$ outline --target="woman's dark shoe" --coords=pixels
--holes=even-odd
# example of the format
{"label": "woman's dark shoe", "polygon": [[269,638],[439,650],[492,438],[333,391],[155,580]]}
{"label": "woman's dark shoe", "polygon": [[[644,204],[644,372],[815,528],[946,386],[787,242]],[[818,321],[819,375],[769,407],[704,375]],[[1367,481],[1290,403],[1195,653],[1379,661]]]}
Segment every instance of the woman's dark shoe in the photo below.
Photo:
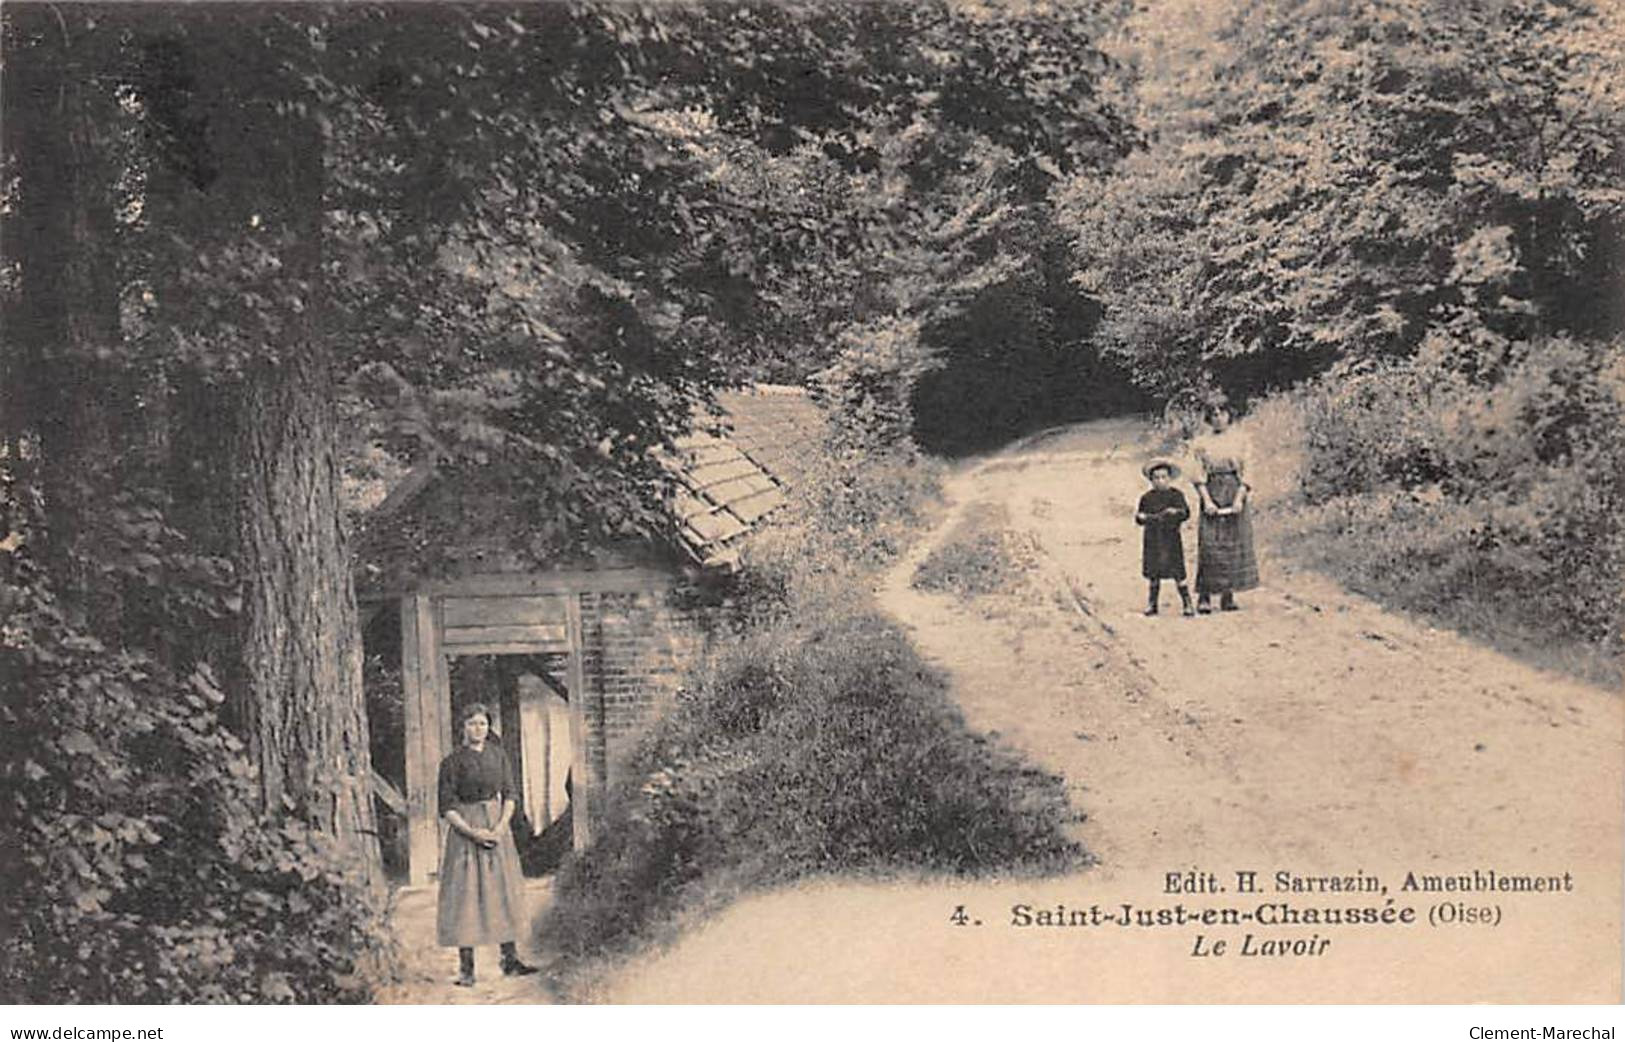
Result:
{"label": "woman's dark shoe", "polygon": [[1233,596],[1229,594],[1221,595],[1220,606],[1221,611],[1236,611],[1240,609],[1235,602]]}
{"label": "woman's dark shoe", "polygon": [[538,972],[537,968],[523,962],[518,956],[515,942],[506,942],[501,947],[501,960],[502,971],[505,976],[521,976],[534,974]]}
{"label": "woman's dark shoe", "polygon": [[473,987],[476,983],[475,976],[459,974],[454,983],[457,987]]}
{"label": "woman's dark shoe", "polygon": [[1200,614],[1210,614],[1213,610],[1210,600],[1206,597],[1199,597],[1196,610]]}
{"label": "woman's dark shoe", "polygon": [[1181,612],[1182,616],[1187,617],[1194,617],[1197,613],[1196,609],[1187,601],[1183,606]]}
{"label": "woman's dark shoe", "polygon": [[1155,616],[1159,614],[1159,609],[1157,604],[1151,604],[1145,609],[1144,614],[1147,616]]}

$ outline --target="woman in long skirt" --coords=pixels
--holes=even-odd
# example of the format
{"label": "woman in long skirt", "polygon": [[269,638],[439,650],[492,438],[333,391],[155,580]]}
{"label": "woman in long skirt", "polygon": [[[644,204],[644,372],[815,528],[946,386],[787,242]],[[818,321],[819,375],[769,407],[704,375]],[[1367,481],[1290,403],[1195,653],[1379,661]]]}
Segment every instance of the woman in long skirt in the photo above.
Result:
{"label": "woman in long skirt", "polygon": [[[1221,611],[1238,610],[1233,594],[1259,586],[1258,568],[1247,502],[1250,489],[1244,479],[1244,461],[1235,449],[1221,447],[1217,438],[1213,445],[1195,449],[1202,472],[1193,482],[1200,498],[1202,511],[1198,526],[1197,611],[1204,614],[1212,612],[1211,596],[1219,595]],[[1210,420],[1215,432],[1222,432],[1228,425],[1228,414],[1220,410]]]}
{"label": "woman in long skirt", "polygon": [[437,916],[437,943],[459,949],[459,986],[475,984],[474,946],[500,944],[503,971],[506,976],[537,972],[519,959],[515,942],[525,922],[522,870],[509,825],[517,803],[513,772],[502,748],[490,740],[491,721],[488,709],[478,702],[465,707],[460,716],[463,745],[440,763],[438,784],[439,808],[448,825],[440,868]]}

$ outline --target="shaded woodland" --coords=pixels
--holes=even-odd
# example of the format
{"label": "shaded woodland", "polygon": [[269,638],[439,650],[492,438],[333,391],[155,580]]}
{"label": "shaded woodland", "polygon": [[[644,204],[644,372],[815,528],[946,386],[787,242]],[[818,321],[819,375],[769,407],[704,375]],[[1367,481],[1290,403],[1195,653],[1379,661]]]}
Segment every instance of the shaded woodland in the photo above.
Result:
{"label": "shaded woodland", "polygon": [[1505,592],[1505,612],[1617,655],[1625,577],[1625,353],[1619,337],[1625,36],[1615,8],[1568,0],[1083,4],[947,0],[922,4],[5,5],[0,200],[0,832],[0,995],[11,1001],[362,1001],[389,971],[352,559],[354,489],[428,462],[457,473],[501,472],[513,509],[537,520],[523,549],[537,563],[627,534],[662,538],[669,476],[657,461],[725,389],[763,380],[809,386],[835,420],[827,480],[808,503],[830,561],[856,567],[896,552],[869,535],[926,495],[911,468],[921,452],[959,456],[1064,420],[1160,409],[1175,423],[1214,404],[1289,410],[1303,441],[1305,524],[1428,535],[1382,568],[1435,581],[1424,599],[1483,584]]}

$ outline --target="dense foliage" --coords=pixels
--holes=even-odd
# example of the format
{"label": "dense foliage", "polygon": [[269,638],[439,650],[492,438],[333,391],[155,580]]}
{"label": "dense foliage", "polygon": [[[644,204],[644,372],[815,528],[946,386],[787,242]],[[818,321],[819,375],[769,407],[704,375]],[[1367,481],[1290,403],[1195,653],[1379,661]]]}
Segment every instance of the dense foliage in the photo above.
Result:
{"label": "dense foliage", "polygon": [[895,472],[876,478],[872,492],[888,492],[890,509],[864,520],[875,541],[855,544],[847,514],[824,512],[851,499],[819,499],[822,508],[805,504],[796,526],[765,533],[749,548],[736,614],[741,636],[701,669],[667,716],[624,768],[599,839],[563,869],[540,939],[564,958],[564,973],[589,959],[627,950],[751,890],[827,873],[949,872],[958,874],[1046,872],[1081,863],[1085,854],[1065,832],[1074,815],[1058,778],[1029,766],[989,737],[970,731],[950,699],[945,678],[924,663],[896,624],[875,611],[863,579],[894,554],[901,533],[918,529],[919,497],[900,497],[908,479]]}
{"label": "dense foliage", "polygon": [[1523,642],[1576,642],[1617,655],[1624,619],[1620,550],[1625,504],[1619,485],[1622,245],[1625,210],[1625,32],[1617,6],[1584,2],[1385,0],[1360,6],[1305,0],[1209,4],[1169,0],[1138,11],[1113,49],[1125,57],[1124,97],[1148,141],[1104,180],[1077,177],[1057,198],[1078,262],[1077,280],[1103,302],[1102,348],[1177,414],[1222,401],[1235,406],[1319,377],[1289,398],[1307,438],[1300,488],[1311,508],[1297,548],[1327,545],[1320,562],[1382,597],[1454,620],[1495,638],[1519,629]]}
{"label": "dense foliage", "polygon": [[1165,398],[1222,393],[1237,401],[1347,360],[1429,354],[1450,368],[1493,380],[1513,344],[1560,332],[1593,336],[1618,324],[1621,102],[1625,98],[1620,27],[1612,8],[1583,2],[1385,0],[1363,5],[1282,0],[1264,4],[1155,3],[1133,19],[1124,49],[1138,71],[1130,89],[1149,143],[1104,184],[1079,177],[1061,196],[1080,264],[1079,281],[1099,294],[1107,309],[1103,336],[1141,382]]}
{"label": "dense foliage", "polygon": [[[219,719],[225,695],[206,663],[181,672],[146,651],[113,647],[75,623],[25,549],[0,557],[0,605],[4,606],[4,642],[0,644],[0,755],[5,783],[0,801],[0,876],[7,884],[0,893],[0,996],[11,1002],[320,1002],[364,1000],[390,967],[380,909],[355,884],[357,867],[331,840],[282,808],[261,810],[244,744]],[[165,581],[179,569],[203,564],[178,550],[132,553],[124,587],[156,599],[175,595]],[[132,540],[146,540],[153,515],[134,510],[115,523]]]}
{"label": "dense foliage", "polygon": [[637,786],[617,795],[602,838],[586,856],[568,864],[542,935],[549,946],[569,955],[601,955],[656,932],[678,915],[706,909],[747,889],[832,872],[1046,870],[1072,863],[1079,853],[1063,836],[1066,802],[1057,780],[1023,765],[965,729],[946,697],[944,683],[921,663],[892,623],[877,615],[858,615],[758,634],[732,651],[678,707],[635,766]]}
{"label": "dense foliage", "polygon": [[1284,412],[1291,418],[1285,426],[1264,425],[1279,437],[1271,449],[1299,458],[1302,505],[1281,503],[1284,542],[1352,584],[1400,605],[1431,614],[1540,662],[1606,682],[1617,681],[1625,641],[1625,526],[1619,522],[1624,503],[1625,351],[1619,342],[1559,339],[1539,343],[1512,356],[1502,379],[1488,390],[1415,362],[1312,385],[1265,407],[1266,418]]}
{"label": "dense foliage", "polygon": [[[494,488],[535,527],[519,550],[540,562],[608,539],[662,534],[662,471],[653,462],[721,387],[751,379],[820,380],[856,437],[824,494],[852,524],[843,538],[887,552],[861,524],[919,481],[907,445],[913,377],[933,364],[932,330],[1032,266],[1027,229],[1054,180],[1114,155],[1125,128],[1098,95],[1100,13],[1087,4],[1048,14],[1022,2],[868,5],[6,5],[1,294],[7,328],[0,451],[12,517],[4,536],[9,603],[61,616],[58,628],[6,620],[4,651],[26,660],[9,682],[5,778],[60,786],[16,806],[24,860],[91,864],[82,893],[33,872],[9,899],[33,914],[27,933],[8,933],[6,981],[35,998],[280,997],[357,998],[367,990],[335,952],[370,931],[362,884],[378,878],[360,649],[346,541],[339,493],[430,461]],[[70,783],[84,737],[142,793],[165,793],[159,762],[214,819],[171,824],[146,796]],[[175,943],[100,979],[48,970],[105,924]],[[456,547],[428,538],[444,526],[379,540],[406,553],[373,563],[380,579],[458,565]],[[868,450],[898,444],[895,487],[880,490],[859,478]],[[200,867],[190,876],[137,849],[155,836]],[[338,886],[327,855],[355,858],[357,892]],[[69,677],[45,668],[85,641]],[[215,716],[173,715],[209,693]],[[200,966],[235,956],[208,991]],[[865,425],[876,407],[902,418],[887,430]],[[876,366],[874,331],[898,334]],[[92,920],[52,919],[63,900]]]}

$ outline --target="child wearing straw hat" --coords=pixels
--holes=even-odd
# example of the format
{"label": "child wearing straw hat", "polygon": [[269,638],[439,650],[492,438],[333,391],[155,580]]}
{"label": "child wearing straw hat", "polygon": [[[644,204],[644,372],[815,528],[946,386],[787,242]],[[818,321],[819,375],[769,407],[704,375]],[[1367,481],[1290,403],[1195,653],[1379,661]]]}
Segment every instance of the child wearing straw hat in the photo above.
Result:
{"label": "child wearing straw hat", "polygon": [[1180,529],[1191,513],[1184,495],[1170,485],[1179,474],[1179,467],[1170,460],[1160,458],[1149,461],[1141,470],[1153,486],[1140,498],[1134,520],[1144,528],[1142,574],[1149,582],[1147,616],[1158,615],[1161,580],[1174,579],[1182,602],[1182,614],[1189,617],[1195,614],[1187,584],[1183,544]]}

